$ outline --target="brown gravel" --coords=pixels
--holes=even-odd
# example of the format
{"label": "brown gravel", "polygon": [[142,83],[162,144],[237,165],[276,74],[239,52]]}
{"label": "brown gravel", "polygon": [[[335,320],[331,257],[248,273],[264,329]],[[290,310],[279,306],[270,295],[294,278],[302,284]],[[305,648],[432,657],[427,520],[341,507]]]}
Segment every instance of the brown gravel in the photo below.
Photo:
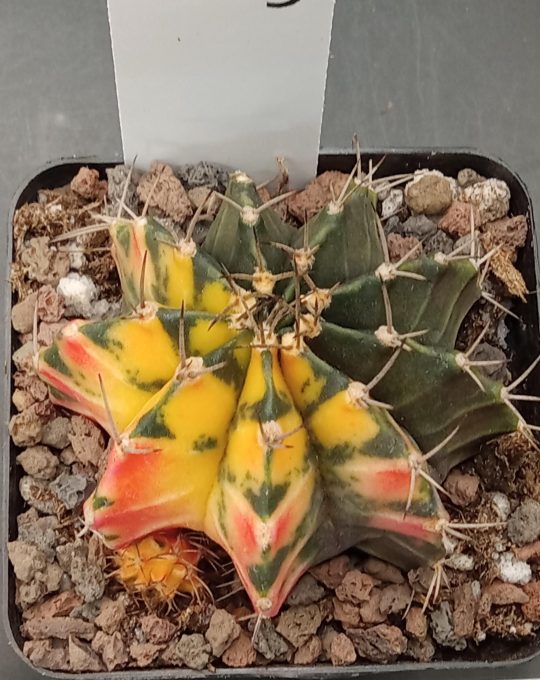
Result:
{"label": "brown gravel", "polygon": [[452,190],[451,185],[448,179],[434,174],[428,173],[418,179],[414,180],[407,185],[405,189],[405,200],[412,213],[430,215],[437,215],[443,213],[450,205],[452,201]]}
{"label": "brown gravel", "polygon": [[95,169],[91,169],[87,167],[82,167],[77,174],[71,181],[70,187],[73,191],[84,199],[91,200],[102,199],[107,190],[107,181],[99,179],[99,172]]}
{"label": "brown gravel", "polygon": [[481,222],[479,213],[477,208],[471,204],[455,200],[447,211],[439,221],[438,225],[443,231],[456,238],[469,235],[471,231],[471,213],[476,228]]}
{"label": "brown gravel", "polygon": [[420,641],[426,637],[428,630],[428,623],[427,618],[421,607],[412,606],[409,610],[406,616],[406,624],[405,629],[408,634]]}
{"label": "brown gravel", "polygon": [[171,218],[177,223],[181,224],[194,213],[188,195],[180,181],[176,177],[171,167],[161,162],[156,161],[151,164],[149,172],[142,177],[137,187],[137,195],[143,203],[149,200],[149,206],[158,209],[160,215]]}
{"label": "brown gravel", "polygon": [[74,672],[98,672],[104,669],[100,658],[93,650],[89,644],[82,641],[71,635],[70,634],[68,642],[68,649],[70,665],[70,669]]}
{"label": "brown gravel", "polygon": [[351,564],[350,559],[348,555],[341,555],[310,569],[310,573],[320,582],[329,589],[334,589],[340,585],[345,575],[349,571]]}
{"label": "brown gravel", "polygon": [[350,665],[355,662],[357,657],[354,645],[350,638],[346,635],[342,633],[338,633],[333,639],[330,646],[330,659],[333,666],[341,666]]}
{"label": "brown gravel", "polygon": [[217,657],[221,657],[225,650],[239,637],[241,630],[239,625],[231,614],[223,609],[216,609],[212,615],[205,637],[212,647],[212,653]]}
{"label": "brown gravel", "polygon": [[95,624],[79,619],[61,616],[46,618],[34,618],[25,622],[21,627],[21,632],[23,636],[32,639],[39,639],[56,638],[66,640],[72,635],[84,639],[91,640],[95,633]]}
{"label": "brown gravel", "polygon": [[322,621],[321,611],[317,605],[314,604],[305,606],[295,606],[284,611],[280,614],[276,628],[277,632],[281,635],[297,648],[306,642],[308,638],[316,633]]}
{"label": "brown gravel", "polygon": [[460,507],[466,507],[476,500],[478,496],[480,483],[480,479],[475,475],[463,473],[459,470],[454,469],[450,472],[444,483],[444,487],[451,497],[454,504]]}
{"label": "brown gravel", "polygon": [[256,659],[256,651],[253,646],[249,635],[242,630],[239,635],[225,651],[222,656],[222,660],[225,664],[227,666],[235,668],[241,668],[253,665]]}
{"label": "brown gravel", "polygon": [[360,604],[368,600],[371,591],[377,582],[374,578],[358,570],[351,570],[346,573],[342,581],[335,591],[338,598],[342,601],[350,602],[354,604]]}
{"label": "brown gravel", "polygon": [[405,582],[405,578],[402,572],[395,566],[374,557],[368,557],[362,564],[362,571],[383,582],[399,584]]}
{"label": "brown gravel", "polygon": [[360,628],[350,629],[347,632],[354,645],[359,656],[373,662],[384,664],[395,661],[405,650],[407,646],[407,641],[398,627],[385,624],[381,624],[373,627],[364,629]]}
{"label": "brown gravel", "polygon": [[316,662],[321,654],[322,650],[322,644],[320,638],[315,635],[313,635],[295,651],[293,662],[296,665],[310,665]]}
{"label": "brown gravel", "polygon": [[523,588],[510,583],[506,583],[499,581],[495,581],[486,587],[484,592],[488,594],[491,600],[492,604],[497,605],[520,604],[528,603],[529,599]]}
{"label": "brown gravel", "polygon": [[529,621],[540,622],[540,581],[532,581],[524,586],[523,589],[530,600],[522,605],[522,612]]}
{"label": "brown gravel", "polygon": [[105,666],[109,672],[118,669],[124,668],[129,663],[129,657],[127,648],[119,632],[115,632],[111,635],[108,635],[102,631],[98,631],[91,643],[92,648],[96,653],[100,655]]}
{"label": "brown gravel", "polygon": [[126,614],[125,600],[122,596],[114,600],[107,598],[104,599],[101,604],[99,613],[95,620],[95,624],[107,634],[112,634],[120,628],[122,622],[125,618]]}
{"label": "brown gravel", "polygon": [[423,250],[420,240],[414,236],[404,236],[394,233],[388,235],[387,240],[389,255],[391,262],[395,263],[399,261],[415,249],[415,256],[420,257],[423,251]]}

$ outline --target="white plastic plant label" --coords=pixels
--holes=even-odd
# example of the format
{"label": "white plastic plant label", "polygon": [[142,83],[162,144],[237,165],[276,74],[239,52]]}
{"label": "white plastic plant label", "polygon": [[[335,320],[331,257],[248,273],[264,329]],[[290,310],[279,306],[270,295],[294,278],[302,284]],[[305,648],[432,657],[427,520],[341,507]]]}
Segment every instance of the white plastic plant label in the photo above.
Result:
{"label": "white plastic plant label", "polygon": [[154,158],[177,164],[209,160],[245,170],[258,182],[269,179],[276,171],[275,156],[285,156],[293,185],[302,185],[314,175],[317,163],[334,0],[154,0],[108,0],[109,15],[124,155],[126,160],[138,157],[137,163],[144,167]]}

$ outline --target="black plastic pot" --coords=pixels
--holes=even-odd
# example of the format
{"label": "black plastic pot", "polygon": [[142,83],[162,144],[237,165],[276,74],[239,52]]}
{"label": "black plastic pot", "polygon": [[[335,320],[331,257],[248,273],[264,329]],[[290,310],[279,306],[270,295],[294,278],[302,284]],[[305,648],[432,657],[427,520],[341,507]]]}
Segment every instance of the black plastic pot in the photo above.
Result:
{"label": "black plastic pot", "polygon": [[[34,668],[22,654],[22,639],[18,630],[22,620],[15,604],[15,578],[7,559],[6,542],[16,538],[16,518],[23,505],[18,489],[20,473],[15,464],[17,448],[11,443],[6,425],[11,410],[11,356],[17,341],[9,323],[12,300],[8,274],[12,250],[12,220],[15,210],[26,202],[35,201],[39,189],[59,187],[69,182],[81,166],[86,165],[102,172],[115,163],[82,158],[76,161],[72,159],[48,165],[25,183],[13,201],[9,222],[0,242],[0,271],[2,275],[0,294],[4,321],[0,349],[0,359],[5,377],[0,395],[0,411],[3,415],[4,426],[2,430],[3,472],[1,488],[2,518],[0,533],[3,574],[1,597],[2,619],[8,641],[28,666],[29,676],[52,678],[85,678],[89,679],[121,678],[137,680],[154,680],[169,678],[253,678],[257,677],[323,679],[357,677],[359,673],[375,673],[404,670],[451,669],[474,669],[513,664],[530,659],[540,653],[540,640],[538,636],[525,640],[507,641],[487,640],[476,649],[472,648],[460,653],[449,650],[441,651],[429,664],[406,661],[384,666],[365,663],[340,668],[324,665],[306,667],[278,665],[248,669],[217,669],[214,673],[191,671],[187,669],[152,670],[73,674]],[[529,195],[521,179],[500,161],[467,149],[367,150],[362,155],[363,168],[371,160],[375,163],[385,154],[381,176],[427,168],[439,170],[454,177],[461,168],[470,167],[486,177],[500,178],[509,185],[511,192],[510,213],[527,215],[530,227],[526,245],[521,254],[518,266],[523,274],[529,291],[535,293],[540,273],[540,263],[535,240],[533,213]],[[514,376],[523,371],[540,352],[540,335],[537,297],[531,296],[528,304],[518,304],[513,309],[523,322],[508,319],[510,329],[509,344],[512,349],[511,369]],[[318,171],[333,170],[350,171],[356,159],[350,153],[338,150],[320,155]],[[540,394],[540,366],[528,378],[525,388],[529,394]],[[540,424],[540,406],[531,402],[522,410],[529,423]]]}

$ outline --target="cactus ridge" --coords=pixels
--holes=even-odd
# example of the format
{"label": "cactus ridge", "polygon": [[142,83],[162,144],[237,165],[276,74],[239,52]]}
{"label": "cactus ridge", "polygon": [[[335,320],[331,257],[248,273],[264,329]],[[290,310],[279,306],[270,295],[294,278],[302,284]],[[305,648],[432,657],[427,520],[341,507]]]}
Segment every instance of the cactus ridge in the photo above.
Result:
{"label": "cactus ridge", "polygon": [[[416,256],[414,251],[391,264],[375,207],[376,195],[351,175],[341,194],[299,230],[282,221],[271,205],[263,204],[251,179],[241,172],[233,173],[221,206],[201,248],[187,235],[179,240],[152,217],[110,219],[109,230],[127,312],[117,318],[94,322],[72,321],[37,359],[38,374],[47,382],[54,402],[95,419],[111,436],[107,467],[94,493],[85,503],[85,523],[123,556],[127,581],[137,588],[144,579],[130,562],[130,547],[161,533],[184,528],[204,532],[228,552],[258,615],[275,616],[300,575],[311,566],[354,546],[406,568],[435,563],[444,555],[442,538],[449,521],[440,497],[442,480],[451,468],[475,452],[482,441],[502,433],[528,429],[515,407],[509,390],[482,374],[482,363],[454,349],[458,330],[470,307],[481,297],[481,260],[475,256]],[[168,582],[181,588],[180,569],[173,567]]]}

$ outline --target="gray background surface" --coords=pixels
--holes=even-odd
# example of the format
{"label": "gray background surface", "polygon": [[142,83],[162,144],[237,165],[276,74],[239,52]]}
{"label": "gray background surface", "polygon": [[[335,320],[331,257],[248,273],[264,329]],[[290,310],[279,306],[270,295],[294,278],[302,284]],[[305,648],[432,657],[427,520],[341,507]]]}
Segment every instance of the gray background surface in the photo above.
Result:
{"label": "gray background surface", "polygon": [[[358,132],[364,146],[470,146],[502,158],[524,178],[536,206],[540,206],[540,1],[530,0],[337,0],[336,4],[321,145],[322,149],[349,146],[352,132]],[[121,160],[121,144],[105,0],[0,0],[0,229],[7,228],[7,210],[19,185],[45,162],[69,156],[92,156]],[[10,650],[0,630],[0,680],[27,680],[38,677]],[[473,680],[540,677],[540,661],[505,669],[467,673]],[[457,677],[455,672],[438,672],[435,677],[446,680]],[[416,673],[404,673],[398,677],[408,680],[418,677]]]}

